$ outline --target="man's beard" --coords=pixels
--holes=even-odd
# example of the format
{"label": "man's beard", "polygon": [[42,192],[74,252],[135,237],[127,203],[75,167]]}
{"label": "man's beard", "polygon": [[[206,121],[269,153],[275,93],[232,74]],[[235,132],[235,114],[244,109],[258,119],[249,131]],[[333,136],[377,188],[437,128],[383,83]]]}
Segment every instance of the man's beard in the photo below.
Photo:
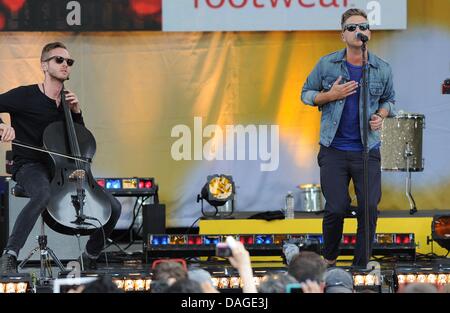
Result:
{"label": "man's beard", "polygon": [[69,75],[68,73],[66,77],[62,77],[62,74],[59,76],[52,74],[54,73],[48,72],[50,76],[50,78],[60,81],[62,83],[67,80],[69,80],[70,73]]}

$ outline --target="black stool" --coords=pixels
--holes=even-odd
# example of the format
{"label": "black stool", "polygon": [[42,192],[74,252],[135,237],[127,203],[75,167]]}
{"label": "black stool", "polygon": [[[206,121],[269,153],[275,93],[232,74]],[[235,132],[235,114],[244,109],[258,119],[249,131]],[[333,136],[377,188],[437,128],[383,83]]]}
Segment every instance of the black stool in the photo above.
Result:
{"label": "black stool", "polygon": [[[18,266],[21,270],[24,266],[35,253],[39,251],[40,255],[40,282],[41,284],[48,280],[53,278],[51,273],[50,258],[53,259],[56,264],[61,271],[66,271],[66,269],[59,259],[57,257],[51,248],[47,247],[47,237],[45,234],[45,224],[42,214],[40,218],[41,222],[41,230],[40,234],[37,239],[38,241],[38,246],[34,248],[24,260]],[[17,184],[11,189],[11,194],[16,197],[25,198],[29,198],[29,196],[21,185]]]}

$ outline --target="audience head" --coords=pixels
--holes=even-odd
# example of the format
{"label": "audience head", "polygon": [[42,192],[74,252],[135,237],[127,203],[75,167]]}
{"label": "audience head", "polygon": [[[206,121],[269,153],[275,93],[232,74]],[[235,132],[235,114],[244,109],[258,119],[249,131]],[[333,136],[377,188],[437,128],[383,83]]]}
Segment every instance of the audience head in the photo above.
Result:
{"label": "audience head", "polygon": [[81,293],[123,293],[124,291],[118,288],[116,284],[112,281],[112,277],[107,275],[103,275],[105,276],[100,276],[99,278],[92,282],[85,285]]}
{"label": "audience head", "polygon": [[261,293],[287,293],[286,288],[289,284],[293,284],[298,283],[296,279],[287,273],[282,273],[280,274],[268,274],[264,276],[259,285],[258,290]]}
{"label": "audience head", "polygon": [[288,273],[291,275],[300,283],[306,282],[306,280],[314,281],[321,284],[324,280],[324,275],[327,267],[325,262],[320,255],[314,252],[308,251],[303,251],[298,254],[294,256],[288,266]]}
{"label": "audience head", "polygon": [[173,261],[168,261],[166,262],[162,262],[156,265],[156,266],[153,270],[153,280],[167,283],[169,286],[176,281],[187,278],[187,273],[186,269],[181,265],[183,264]]}
{"label": "audience head", "polygon": [[354,288],[353,287],[353,279],[351,274],[344,270],[339,268],[330,268],[325,274],[325,293],[353,293]]}
{"label": "audience head", "polygon": [[203,269],[192,269],[188,271],[188,278],[191,280],[198,282],[201,286],[204,293],[218,293],[219,291],[214,287],[212,282],[212,278],[209,272]]}

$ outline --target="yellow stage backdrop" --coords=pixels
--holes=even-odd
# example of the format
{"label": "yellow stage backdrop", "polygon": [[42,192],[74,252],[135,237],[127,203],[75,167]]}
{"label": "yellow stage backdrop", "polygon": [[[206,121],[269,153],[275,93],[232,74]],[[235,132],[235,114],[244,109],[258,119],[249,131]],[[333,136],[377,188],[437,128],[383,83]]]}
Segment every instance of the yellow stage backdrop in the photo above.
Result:
{"label": "yellow stage backdrop", "polygon": [[[300,91],[306,77],[321,56],[344,47],[337,32],[256,32],[190,33],[134,32],[99,33],[0,33],[0,93],[17,86],[39,82],[44,78],[38,65],[42,45],[51,41],[65,42],[76,61],[71,78],[65,85],[79,95],[86,124],[96,137],[98,148],[93,167],[94,176],[102,177],[153,176],[160,185],[160,200],[168,206],[168,226],[189,226],[200,214],[196,197],[209,174],[224,173],[234,176],[237,187],[236,211],[274,210],[282,208],[285,193],[303,183],[320,183],[317,159],[320,114],[316,109],[302,104],[299,99]],[[427,125],[424,137],[425,172],[413,174],[413,190],[419,209],[450,209],[450,168],[448,164],[450,129],[450,96],[440,95],[440,86],[445,78],[450,78],[450,0],[409,0],[408,5],[408,29],[404,31],[378,31],[369,45],[372,51],[389,61],[393,68],[399,109],[425,114]],[[386,172],[383,176],[383,197],[380,209],[410,209],[404,193],[404,174]],[[245,146],[246,154],[243,160],[236,160],[239,154],[227,155],[226,125],[243,125],[253,132]],[[279,145],[262,145],[279,136]],[[1,144],[1,155],[11,147]],[[0,165],[4,174],[4,158],[0,157]]]}

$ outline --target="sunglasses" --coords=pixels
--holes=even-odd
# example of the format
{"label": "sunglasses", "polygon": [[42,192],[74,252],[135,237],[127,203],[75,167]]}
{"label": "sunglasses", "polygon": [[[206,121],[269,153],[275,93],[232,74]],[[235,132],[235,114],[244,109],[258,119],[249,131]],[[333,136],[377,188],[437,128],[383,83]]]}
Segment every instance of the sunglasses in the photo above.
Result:
{"label": "sunglasses", "polygon": [[49,61],[53,59],[54,59],[57,64],[61,64],[65,61],[66,61],[68,66],[70,67],[74,64],[75,60],[69,58],[65,58],[61,56],[53,56],[43,61],[45,62]]}
{"label": "sunglasses", "polygon": [[365,31],[370,29],[370,27],[369,23],[363,23],[359,24],[348,24],[344,26],[344,31],[347,30],[350,32],[354,32],[355,31],[357,27],[362,31]]}

